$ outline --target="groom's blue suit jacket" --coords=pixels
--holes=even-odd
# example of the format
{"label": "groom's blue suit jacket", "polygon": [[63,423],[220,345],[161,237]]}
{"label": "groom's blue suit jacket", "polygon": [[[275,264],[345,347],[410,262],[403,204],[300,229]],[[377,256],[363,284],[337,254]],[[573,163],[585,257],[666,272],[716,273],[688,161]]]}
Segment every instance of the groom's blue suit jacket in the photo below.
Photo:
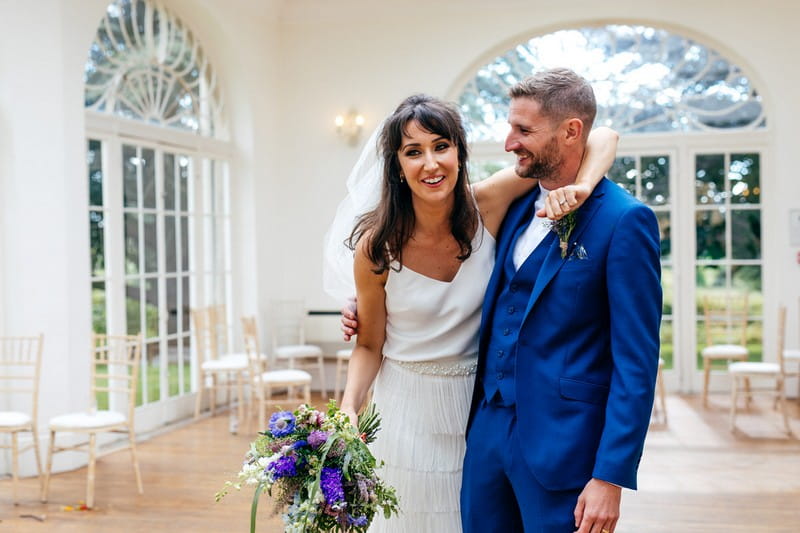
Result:
{"label": "groom's blue suit jacket", "polygon": [[[655,213],[611,181],[604,178],[577,213],[577,223],[569,239],[567,258],[562,259],[558,240],[551,245],[528,302],[517,343],[516,364],[516,410],[518,430],[525,461],[538,481],[549,490],[581,488],[592,476],[627,488],[636,488],[636,475],[650,418],[659,356],[659,332],[662,303],[659,230]],[[502,264],[513,251],[513,237],[520,226],[528,223],[539,189],[513,203],[497,236],[496,264],[488,286],[482,312],[478,379],[472,406],[473,413],[483,396],[481,382],[486,365],[486,351],[492,331],[490,323],[504,279]],[[468,427],[468,431],[490,431],[494,428]]]}

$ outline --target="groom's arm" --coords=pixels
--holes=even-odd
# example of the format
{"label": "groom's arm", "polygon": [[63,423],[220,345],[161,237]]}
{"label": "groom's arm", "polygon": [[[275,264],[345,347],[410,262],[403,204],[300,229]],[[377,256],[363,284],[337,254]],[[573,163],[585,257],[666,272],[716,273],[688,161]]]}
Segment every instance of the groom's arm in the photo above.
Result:
{"label": "groom's arm", "polygon": [[593,476],[579,496],[575,509],[575,523],[578,533],[601,531],[614,532],[618,521],[622,486],[635,489],[637,472],[651,413],[659,352],[662,297],[660,282],[660,241],[657,220],[653,212],[643,204],[636,204],[619,218],[611,239],[607,262],[606,280],[608,293],[610,328],[610,346],[613,368],[606,408],[605,424],[595,459]]}
{"label": "groom's arm", "polygon": [[662,293],[660,281],[660,241],[658,224],[655,214],[646,206],[637,203],[619,218],[610,243],[606,271],[610,326],[610,349],[613,360],[613,369],[606,408],[605,425],[596,456],[593,477],[624,487],[635,489],[637,471],[651,414],[659,356],[660,338],[659,333],[662,308]]}

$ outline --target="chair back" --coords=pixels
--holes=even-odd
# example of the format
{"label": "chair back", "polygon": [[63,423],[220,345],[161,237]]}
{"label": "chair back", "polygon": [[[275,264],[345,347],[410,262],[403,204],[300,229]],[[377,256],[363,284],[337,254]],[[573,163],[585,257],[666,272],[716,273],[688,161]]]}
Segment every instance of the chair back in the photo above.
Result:
{"label": "chair back", "polygon": [[0,336],[0,393],[12,399],[18,398],[22,401],[29,402],[31,417],[35,423],[37,419],[38,409],[38,393],[43,342],[43,334],[36,336]]}
{"label": "chair back", "polygon": [[720,297],[704,296],[703,301],[705,334],[707,347],[717,344],[737,344],[743,346],[747,346],[747,328],[749,316],[748,292],[743,293],[727,293]]}
{"label": "chair back", "polygon": [[96,410],[99,395],[104,394],[108,396],[110,403],[112,394],[115,398],[124,396],[127,404],[128,423],[133,423],[137,387],[140,364],[142,340],[142,335],[124,335],[116,336],[100,334],[93,334],[91,350],[92,355],[91,374],[91,396],[92,408]]}
{"label": "chair back", "polygon": [[199,362],[218,359],[221,353],[226,353],[228,349],[228,332],[225,305],[216,305],[202,308],[195,308],[190,310],[195,339],[196,348]]}
{"label": "chair back", "polygon": [[254,377],[259,375],[266,370],[266,361],[262,360],[256,320],[255,316],[244,316],[241,318],[242,324],[243,340],[245,351],[248,357],[250,376]]}
{"label": "chair back", "polygon": [[294,345],[302,345],[306,343],[305,334],[305,325],[306,311],[304,302],[301,300],[274,300],[271,305],[271,313],[270,326],[273,349],[279,346]]}
{"label": "chair back", "polygon": [[224,354],[230,352],[229,339],[228,320],[226,306],[223,304],[209,306],[207,309],[209,319],[209,323],[215,342],[212,343],[213,357],[218,358],[220,354]]}

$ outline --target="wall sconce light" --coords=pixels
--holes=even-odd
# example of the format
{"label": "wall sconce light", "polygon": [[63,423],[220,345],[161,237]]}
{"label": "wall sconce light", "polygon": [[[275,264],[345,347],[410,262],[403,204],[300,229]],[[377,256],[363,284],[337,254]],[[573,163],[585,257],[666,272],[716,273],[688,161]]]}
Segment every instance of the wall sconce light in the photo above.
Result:
{"label": "wall sconce light", "polygon": [[353,145],[357,144],[359,138],[362,131],[365,120],[361,114],[354,110],[351,110],[345,114],[336,115],[335,121],[336,129],[338,134],[345,139],[348,144]]}

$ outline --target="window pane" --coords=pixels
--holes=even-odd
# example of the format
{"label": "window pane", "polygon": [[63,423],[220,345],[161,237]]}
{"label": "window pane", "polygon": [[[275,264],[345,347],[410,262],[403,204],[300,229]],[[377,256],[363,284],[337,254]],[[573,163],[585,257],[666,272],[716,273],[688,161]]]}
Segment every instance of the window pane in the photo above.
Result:
{"label": "window pane", "polygon": [[738,291],[747,292],[749,313],[750,317],[760,317],[763,313],[763,301],[761,271],[761,266],[754,265],[732,266],[732,285],[734,289]]}
{"label": "window pane", "polygon": [[188,200],[189,196],[189,158],[185,156],[179,156],[179,178],[180,200],[180,205],[179,209],[183,211],[188,211],[191,207]]}
{"label": "window pane", "polygon": [[761,226],[760,222],[761,214],[759,210],[731,210],[732,259],[761,259]]}
{"label": "window pane", "polygon": [[179,371],[180,371],[178,358],[179,346],[179,338],[167,340],[168,357],[167,362],[168,394],[170,397],[180,395]]}
{"label": "window pane", "polygon": [[181,332],[190,332],[190,309],[191,305],[190,284],[189,277],[185,275],[182,279],[181,298],[182,298],[181,313],[181,319],[182,323]]}
{"label": "window pane", "polygon": [[177,333],[178,307],[177,298],[177,278],[166,278],[166,291],[167,311],[168,315],[167,320],[167,334],[172,334]]}
{"label": "window pane", "polygon": [[154,342],[146,344],[147,366],[147,399],[148,403],[160,401],[160,371],[159,342]]}
{"label": "window pane", "polygon": [[747,203],[751,204],[760,202],[760,158],[759,154],[754,153],[752,154],[732,154],[730,171],[728,175],[731,189],[731,201],[734,203]]}
{"label": "window pane", "polygon": [[672,267],[668,266],[662,266],[661,287],[662,285],[663,300],[662,311],[665,316],[671,315],[673,311],[673,301],[674,279],[674,275]]}
{"label": "window pane", "polygon": [[726,193],[724,186],[724,156],[720,154],[715,155],[700,155],[696,156],[695,166],[696,170],[695,182],[696,192],[696,202],[701,205],[706,204],[721,204],[725,202]]}
{"label": "window pane", "polygon": [[141,153],[142,181],[143,207],[148,208],[156,208],[155,170],[155,155],[153,149],[142,149]]}
{"label": "window pane", "polygon": [[726,254],[725,243],[725,222],[724,209],[709,211],[699,211],[695,213],[696,221],[696,255],[697,259],[719,259],[724,258]]}
{"label": "window pane", "polygon": [[164,210],[173,210],[176,208],[175,203],[175,155],[168,153],[164,153],[163,157],[164,191],[163,195],[164,201]]}
{"label": "window pane", "polygon": [[92,277],[102,277],[104,273],[104,213],[97,211],[89,211],[90,225],[90,256]]}
{"label": "window pane", "polygon": [[190,392],[191,388],[191,353],[192,337],[188,334],[182,338],[182,345],[181,352],[183,364],[182,369],[183,371],[181,376],[183,385],[182,392]]}
{"label": "window pane", "polygon": [[128,145],[123,145],[123,176],[124,200],[123,205],[126,207],[134,207],[138,205],[137,170],[139,166],[140,162],[136,152],[136,147]]}
{"label": "window pane", "polygon": [[663,320],[661,324],[660,333],[660,355],[665,361],[664,369],[669,369],[673,368],[673,354],[674,350],[673,343],[673,322],[670,320]]}
{"label": "window pane", "polygon": [[641,163],[642,173],[642,191],[641,196],[644,203],[654,206],[668,204],[670,200],[669,187],[669,158],[666,156],[653,156],[651,157],[642,157]]}
{"label": "window pane", "polygon": [[[187,272],[192,269],[189,260],[189,217],[181,217],[181,267],[182,271]],[[209,246],[212,243],[208,242]]]}
{"label": "window pane", "polygon": [[726,274],[725,267],[714,265],[712,266],[708,265],[706,266],[698,266],[696,269],[696,314],[702,318],[703,312],[703,299],[706,297],[711,297],[725,291],[726,283]]}
{"label": "window pane", "polygon": [[671,221],[669,212],[658,212],[656,214],[659,226],[660,236],[661,256],[662,260],[669,260],[671,257]]}
{"label": "window pane", "polygon": [[88,140],[87,160],[89,183],[89,193],[90,205],[95,206],[103,206],[103,196],[102,192],[103,188],[102,162],[101,155],[101,142],[97,140]]}
{"label": "window pane", "polygon": [[137,274],[139,271],[139,238],[138,215],[134,213],[125,213],[124,217],[125,235],[125,262],[127,274]]}
{"label": "window pane", "polygon": [[158,308],[158,284],[156,279],[150,279],[145,281],[147,287],[146,298],[147,296],[145,312],[146,326],[145,338],[157,338],[159,333],[158,324],[159,313]]}
{"label": "window pane", "polygon": [[166,269],[167,273],[177,272],[177,256],[176,230],[175,226],[176,222],[176,217],[172,216],[164,216],[165,228],[165,253]]}
{"label": "window pane", "polygon": [[92,282],[92,314],[93,332],[100,334],[105,334],[107,331],[106,306],[106,301],[105,282]]}
{"label": "window pane", "polygon": [[126,287],[126,314],[127,334],[132,335],[138,335],[141,331],[140,300],[140,296],[139,279],[127,280]]}
{"label": "window pane", "polygon": [[144,225],[145,239],[144,244],[145,258],[145,272],[155,272],[158,270],[157,247],[157,228],[156,215],[152,214],[144,214]]}
{"label": "window pane", "polygon": [[608,178],[625,188],[631,194],[636,196],[636,178],[637,174],[636,167],[636,158],[629,156],[617,157],[608,173]]}

